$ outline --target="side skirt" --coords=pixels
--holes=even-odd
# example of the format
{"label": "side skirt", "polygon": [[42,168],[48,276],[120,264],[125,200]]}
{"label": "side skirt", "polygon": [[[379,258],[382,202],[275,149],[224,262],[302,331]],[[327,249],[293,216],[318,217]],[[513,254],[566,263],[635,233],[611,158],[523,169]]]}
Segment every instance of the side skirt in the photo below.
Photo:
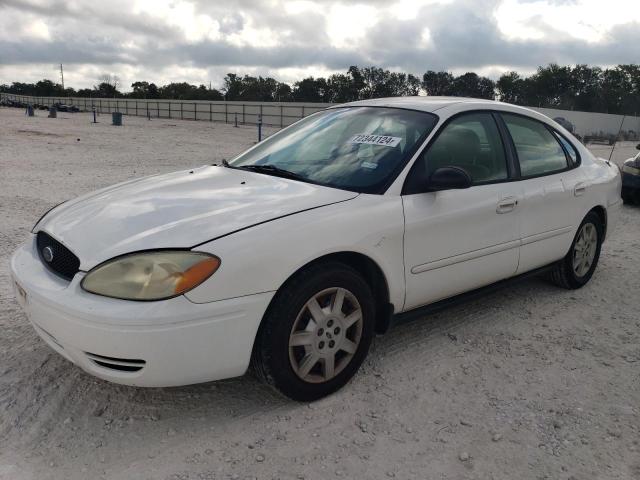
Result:
{"label": "side skirt", "polygon": [[424,317],[430,314],[444,310],[450,307],[468,302],[477,299],[501,289],[518,283],[523,280],[549,272],[559,262],[555,262],[546,266],[535,269],[510,278],[499,281],[489,285],[426,305],[404,312],[392,315],[390,321],[390,327]]}

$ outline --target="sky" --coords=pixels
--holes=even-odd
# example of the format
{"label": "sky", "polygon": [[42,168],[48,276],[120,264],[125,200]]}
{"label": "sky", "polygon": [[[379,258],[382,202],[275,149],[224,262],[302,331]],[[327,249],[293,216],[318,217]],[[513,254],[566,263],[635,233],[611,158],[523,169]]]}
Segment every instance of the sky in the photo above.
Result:
{"label": "sky", "polygon": [[472,71],[495,78],[512,69],[526,75],[551,62],[607,66],[640,62],[640,0],[371,0],[358,2],[311,0],[0,0],[0,83],[31,82],[46,78],[59,82],[59,63],[64,65],[65,85],[77,88],[93,87],[103,74],[117,75],[125,92],[135,80],[146,80],[161,85],[171,82],[202,83],[220,88],[226,72],[267,76],[290,83],[307,76],[323,76],[346,71],[350,65],[374,66],[421,75],[428,70],[446,70],[456,74]]}

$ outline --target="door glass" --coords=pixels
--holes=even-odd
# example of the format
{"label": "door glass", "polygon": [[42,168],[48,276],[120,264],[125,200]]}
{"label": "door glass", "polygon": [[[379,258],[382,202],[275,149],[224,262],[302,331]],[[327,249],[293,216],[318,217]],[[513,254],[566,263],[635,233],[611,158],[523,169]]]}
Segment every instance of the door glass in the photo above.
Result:
{"label": "door glass", "polygon": [[502,114],[516,148],[522,176],[526,177],[547,174],[567,169],[567,159],[563,149],[554,135],[540,122],[517,115]]}
{"label": "door glass", "polygon": [[424,155],[424,164],[427,170],[427,176],[440,167],[453,166],[464,169],[471,177],[474,184],[507,179],[507,166],[503,146],[497,126],[490,113],[473,113],[460,116],[448,123]]}

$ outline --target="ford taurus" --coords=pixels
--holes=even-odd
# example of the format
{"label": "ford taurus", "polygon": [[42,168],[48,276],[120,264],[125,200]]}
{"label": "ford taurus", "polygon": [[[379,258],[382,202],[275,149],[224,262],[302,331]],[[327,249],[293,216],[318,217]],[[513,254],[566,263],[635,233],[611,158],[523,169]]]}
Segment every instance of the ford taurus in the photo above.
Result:
{"label": "ford taurus", "polygon": [[425,313],[433,306],[509,278],[546,269],[554,283],[571,290],[584,286],[595,272],[603,241],[614,225],[622,200],[619,168],[595,157],[562,126],[535,111],[503,103],[461,98],[415,97],[361,101],[332,107],[298,121],[228,162],[125,182],[60,204],[44,215],[33,228],[31,237],[12,255],[11,268],[18,299],[37,332],[51,348],[92,375],[118,383],[139,386],[175,386],[244,375],[250,364],[263,380],[295,400],[314,400],[335,391],[347,383],[363,362],[375,333],[383,333],[394,320]]}

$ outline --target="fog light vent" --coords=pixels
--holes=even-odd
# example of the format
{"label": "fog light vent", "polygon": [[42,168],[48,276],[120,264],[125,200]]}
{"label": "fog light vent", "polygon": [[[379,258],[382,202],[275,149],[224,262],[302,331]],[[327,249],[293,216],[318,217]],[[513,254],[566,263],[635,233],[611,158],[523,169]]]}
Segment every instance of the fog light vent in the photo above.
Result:
{"label": "fog light vent", "polygon": [[122,372],[136,372],[141,370],[146,364],[146,360],[136,359],[127,359],[110,357],[94,354],[89,352],[85,352],[88,358],[94,363],[101,367]]}

